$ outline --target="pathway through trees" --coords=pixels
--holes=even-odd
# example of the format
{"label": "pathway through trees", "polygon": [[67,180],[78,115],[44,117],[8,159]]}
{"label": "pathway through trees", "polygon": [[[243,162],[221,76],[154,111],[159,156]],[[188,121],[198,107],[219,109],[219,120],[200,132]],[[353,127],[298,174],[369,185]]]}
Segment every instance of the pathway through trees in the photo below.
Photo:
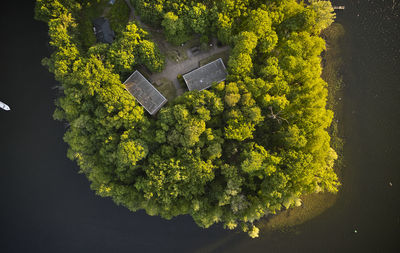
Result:
{"label": "pathway through trees", "polygon": [[[180,95],[186,91],[181,87],[177,78],[178,75],[182,75],[186,73],[199,67],[199,61],[207,58],[213,55],[221,53],[229,50],[229,46],[218,47],[215,39],[212,44],[213,45],[210,49],[206,51],[202,51],[196,55],[193,55],[190,51],[190,47],[187,51],[188,59],[179,60],[177,59],[173,60],[166,56],[165,69],[160,73],[156,73],[150,76],[150,81],[154,83],[164,78],[172,81],[177,91],[177,95]],[[135,11],[129,0],[125,0],[127,4],[131,10],[130,17],[130,21],[135,20],[141,28],[151,32],[153,40],[164,54],[170,51],[180,51],[180,46],[175,46],[168,43],[163,35],[161,35],[160,31],[151,27],[150,27],[142,22],[141,21],[139,16],[135,15]]]}

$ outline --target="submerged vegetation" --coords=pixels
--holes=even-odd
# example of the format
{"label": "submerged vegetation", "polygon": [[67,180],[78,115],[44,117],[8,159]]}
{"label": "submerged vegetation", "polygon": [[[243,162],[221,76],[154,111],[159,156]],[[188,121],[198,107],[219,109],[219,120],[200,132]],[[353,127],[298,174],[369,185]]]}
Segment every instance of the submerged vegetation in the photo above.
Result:
{"label": "submerged vegetation", "polygon": [[332,23],[334,15],[329,1],[311,1],[308,5],[292,0],[259,1],[255,0],[186,0],[131,0],[143,22],[163,29],[167,41],[176,44],[184,43],[195,34],[201,35],[203,40],[217,34],[218,40],[233,47],[228,62],[229,75],[226,81],[215,85],[208,90],[187,92],[169,103],[155,118],[148,115],[129,93],[125,91],[121,81],[139,65],[144,65],[153,72],[163,71],[164,57],[147,32],[124,18],[118,18],[119,13],[126,15],[125,11],[112,10],[113,28],[118,27],[116,40],[111,44],[96,44],[90,37],[87,23],[79,21],[91,16],[90,12],[105,5],[105,0],[37,0],[36,18],[47,22],[49,26],[50,45],[55,49],[52,55],[42,61],[63,86],[63,95],[58,100],[54,118],[70,123],[64,138],[69,145],[68,157],[76,161],[91,182],[91,186],[100,196],[109,197],[133,211],[144,209],[150,215],[159,215],[168,219],[178,215],[190,214],[199,226],[206,228],[221,221],[228,230],[239,227],[253,237],[258,236],[258,229],[253,223],[268,214],[301,203],[300,199],[303,195],[323,191],[336,192],[339,183],[333,167],[337,154],[331,147],[328,132],[334,113],[327,109],[327,84],[321,77],[321,56],[326,44],[319,34]]}

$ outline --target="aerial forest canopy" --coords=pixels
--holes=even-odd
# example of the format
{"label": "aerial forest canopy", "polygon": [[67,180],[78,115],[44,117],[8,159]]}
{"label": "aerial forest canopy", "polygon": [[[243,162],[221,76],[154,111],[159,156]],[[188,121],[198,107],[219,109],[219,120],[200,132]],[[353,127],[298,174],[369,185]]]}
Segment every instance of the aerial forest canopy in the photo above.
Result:
{"label": "aerial forest canopy", "polygon": [[255,222],[266,215],[299,203],[301,195],[323,191],[336,192],[339,182],[332,168],[337,155],[330,145],[330,137],[326,129],[330,126],[334,112],[326,110],[327,84],[321,78],[321,54],[326,47],[319,33],[333,22],[334,14],[330,1],[311,1],[305,3],[294,0],[130,0],[133,6],[143,22],[163,30],[166,39],[173,44],[183,43],[195,35],[210,38],[216,36],[221,43],[231,46],[227,79],[207,90],[187,92],[169,103],[154,117],[150,116],[121,83],[140,63],[155,73],[163,70],[165,58],[151,38],[151,34],[121,16],[125,11],[121,0],[111,7],[110,21],[116,32],[116,40],[111,44],[95,43],[89,15],[92,11],[107,2],[99,0],[37,0],[35,17],[48,23],[50,43],[54,50],[43,62],[61,84],[62,96],[57,100],[54,118],[69,123],[64,138],[69,145],[68,157],[76,161],[91,183],[91,187],[99,195],[110,198],[133,211],[143,209],[150,215],[159,215],[167,219],[180,215],[189,214],[199,226],[206,228],[221,221],[228,230],[238,227],[253,237],[259,236]]}

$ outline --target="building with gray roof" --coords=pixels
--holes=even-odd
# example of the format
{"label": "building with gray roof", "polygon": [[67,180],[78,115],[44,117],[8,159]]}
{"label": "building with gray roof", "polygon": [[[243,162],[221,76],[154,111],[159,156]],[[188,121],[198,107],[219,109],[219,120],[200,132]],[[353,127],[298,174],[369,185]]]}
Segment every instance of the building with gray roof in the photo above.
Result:
{"label": "building with gray roof", "polygon": [[156,114],[167,101],[167,99],[147,80],[140,72],[136,70],[124,83],[125,87],[136,99],[148,112],[152,115]]}
{"label": "building with gray roof", "polygon": [[218,83],[224,81],[227,76],[227,72],[224,64],[221,58],[207,64],[188,73],[183,76],[189,90],[189,91],[196,90],[200,91],[209,88],[214,82]]}
{"label": "building with gray roof", "polygon": [[115,34],[113,30],[111,29],[109,21],[105,18],[103,17],[102,17],[95,19],[93,22],[93,28],[95,35],[97,39],[97,42],[102,43],[106,43],[111,44],[113,41],[115,37]]}

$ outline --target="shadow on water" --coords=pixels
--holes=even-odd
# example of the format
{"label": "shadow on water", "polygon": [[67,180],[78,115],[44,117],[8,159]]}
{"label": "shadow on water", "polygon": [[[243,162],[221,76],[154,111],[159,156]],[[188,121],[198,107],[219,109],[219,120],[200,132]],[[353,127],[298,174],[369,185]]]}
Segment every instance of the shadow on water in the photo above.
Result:
{"label": "shadow on water", "polygon": [[109,200],[97,197],[90,189],[85,177],[76,173],[76,164],[66,159],[66,145],[61,141],[65,130],[62,123],[52,120],[56,91],[51,89],[56,83],[46,69],[40,65],[40,59],[49,54],[47,28],[44,24],[32,20],[33,12],[33,1],[22,4],[18,1],[10,1],[2,6],[3,13],[0,17],[3,33],[0,51],[0,100],[11,106],[12,112],[0,111],[0,156],[1,166],[0,191],[3,195],[0,213],[1,234],[0,239],[0,252],[351,252],[398,252],[399,246],[400,222],[399,173],[400,133],[397,129],[400,122],[400,67],[400,6],[392,8],[393,0],[370,1],[334,1],[346,4],[346,10],[337,17],[347,31],[347,41],[345,47],[346,70],[344,76],[346,87],[344,93],[344,121],[346,137],[345,153],[347,165],[337,204],[313,220],[285,232],[264,233],[260,239],[251,240],[244,234],[225,231],[219,225],[206,230],[198,228],[188,216],[179,217],[170,221],[148,216],[143,212],[132,213]]}

